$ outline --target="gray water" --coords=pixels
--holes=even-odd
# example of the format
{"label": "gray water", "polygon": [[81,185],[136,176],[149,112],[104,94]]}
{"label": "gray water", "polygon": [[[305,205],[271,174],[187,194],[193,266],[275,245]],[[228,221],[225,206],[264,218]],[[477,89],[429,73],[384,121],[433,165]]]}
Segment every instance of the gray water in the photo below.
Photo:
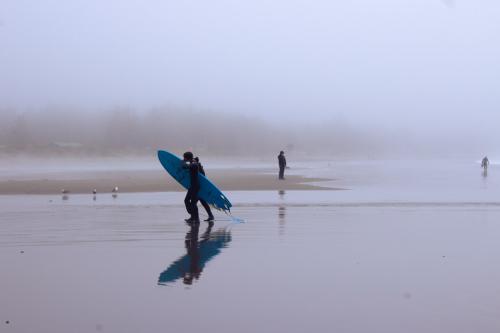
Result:
{"label": "gray water", "polygon": [[159,193],[98,195],[94,201],[91,195],[49,196],[0,196],[0,332],[148,332],[152,331],[185,332],[301,332],[312,330],[347,332],[497,332],[500,327],[500,268],[497,263],[500,256],[500,214],[499,171],[493,165],[486,177],[475,163],[462,162],[429,164],[415,163],[344,162],[310,167],[304,165],[289,171],[334,177],[333,185],[347,188],[342,191],[304,191],[228,192],[234,206],[233,214],[246,222],[236,224],[229,216],[219,213],[213,228],[203,221],[197,229],[184,224],[183,193]]}

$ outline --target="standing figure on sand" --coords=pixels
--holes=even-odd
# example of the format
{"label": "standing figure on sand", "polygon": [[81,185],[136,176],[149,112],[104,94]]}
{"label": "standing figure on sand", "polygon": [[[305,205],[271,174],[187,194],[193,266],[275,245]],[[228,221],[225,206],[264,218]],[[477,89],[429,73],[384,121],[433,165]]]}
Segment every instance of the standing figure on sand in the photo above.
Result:
{"label": "standing figure on sand", "polygon": [[190,180],[190,185],[187,192],[184,202],[186,207],[187,212],[190,214],[190,218],[184,220],[189,223],[199,223],[199,216],[197,204],[198,200],[199,200],[198,195],[200,188],[199,177],[198,179],[199,165],[195,162],[194,156],[192,152],[185,152],[183,155],[183,163],[182,167],[189,170]]}
{"label": "standing figure on sand", "polygon": [[486,156],[482,159],[481,166],[484,170],[485,171],[487,170],[490,163],[488,157]]}
{"label": "standing figure on sand", "polygon": [[278,154],[279,172],[279,180],[284,180],[284,174],[286,166],[286,159],[284,153],[284,151],[280,151],[279,156]]}
{"label": "standing figure on sand", "polygon": [[482,159],[481,166],[483,169],[483,174],[482,172],[483,177],[487,177],[488,175],[488,167],[490,163],[488,157],[486,156]]}

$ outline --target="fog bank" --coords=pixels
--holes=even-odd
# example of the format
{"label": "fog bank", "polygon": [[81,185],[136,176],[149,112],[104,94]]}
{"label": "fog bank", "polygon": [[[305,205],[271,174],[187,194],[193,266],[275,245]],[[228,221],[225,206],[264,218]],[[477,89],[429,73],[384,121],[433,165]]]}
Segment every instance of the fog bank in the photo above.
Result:
{"label": "fog bank", "polygon": [[371,127],[354,124],[339,118],[312,124],[289,123],[285,118],[281,124],[269,123],[264,119],[236,114],[169,106],[147,110],[136,110],[125,107],[91,110],[63,107],[49,107],[42,110],[20,112],[4,108],[0,113],[0,155],[55,156],[99,156],[108,157],[130,155],[150,155],[160,148],[180,153],[187,150],[192,150],[199,154],[215,156],[269,156],[283,150],[298,156],[318,156],[370,158],[471,155],[491,152],[495,142],[488,137],[492,133],[482,133],[473,128],[468,132],[461,130],[455,132],[443,126],[440,131],[431,131],[425,128],[410,130],[399,128]]}

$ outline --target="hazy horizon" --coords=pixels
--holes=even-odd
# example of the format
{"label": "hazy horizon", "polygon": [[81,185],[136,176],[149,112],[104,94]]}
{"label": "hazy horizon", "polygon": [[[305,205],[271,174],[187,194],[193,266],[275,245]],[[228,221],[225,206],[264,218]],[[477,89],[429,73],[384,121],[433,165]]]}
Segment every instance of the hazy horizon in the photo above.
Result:
{"label": "hazy horizon", "polygon": [[[217,138],[236,142],[234,149],[248,146],[252,138],[240,137],[254,133],[256,151],[259,140],[266,143],[264,149],[277,149],[290,144],[313,150],[321,150],[333,145],[332,153],[352,149],[354,154],[458,154],[493,154],[497,152],[500,94],[500,47],[496,41],[500,25],[500,3],[489,0],[470,1],[436,0],[393,0],[345,2],[266,1],[238,2],[226,0],[207,2],[142,1],[116,0],[101,2],[94,0],[55,1],[4,0],[0,6],[0,96],[1,146],[12,132],[7,124],[13,113],[24,113],[35,122],[44,109],[48,118],[54,109],[72,113],[75,119],[87,119],[88,132],[73,140],[68,140],[68,135],[56,135],[57,121],[45,122],[50,133],[38,134],[50,141],[86,141],[93,131],[101,131],[101,146],[110,143],[101,123],[113,109],[129,109],[140,118],[147,118],[152,109],[174,108],[200,114],[191,121],[213,136],[211,150],[231,149],[215,144]],[[249,122],[250,131],[229,130],[233,123]],[[144,146],[145,142],[127,140],[131,146]],[[146,144],[155,146],[162,142],[147,139]],[[173,122],[182,121],[178,111]],[[269,142],[261,138],[268,136],[277,142]],[[164,131],[172,131],[164,121]]]}
{"label": "hazy horizon", "polygon": [[401,157],[406,158],[452,157],[463,156],[478,158],[485,154],[496,156],[497,150],[491,132],[473,135],[470,131],[452,135],[429,131],[413,132],[396,128],[388,129],[371,126],[360,126],[341,118],[333,119],[314,124],[296,124],[283,122],[283,126],[272,124],[258,117],[212,111],[204,111],[173,106],[145,110],[139,110],[123,107],[95,110],[86,110],[63,107],[54,107],[22,112],[4,109],[0,116],[0,155],[27,155],[52,157],[85,156],[119,156],[150,155],[159,149],[177,151],[193,150],[203,155],[244,157],[272,156],[281,149],[296,156],[319,156],[345,158],[377,159]]}

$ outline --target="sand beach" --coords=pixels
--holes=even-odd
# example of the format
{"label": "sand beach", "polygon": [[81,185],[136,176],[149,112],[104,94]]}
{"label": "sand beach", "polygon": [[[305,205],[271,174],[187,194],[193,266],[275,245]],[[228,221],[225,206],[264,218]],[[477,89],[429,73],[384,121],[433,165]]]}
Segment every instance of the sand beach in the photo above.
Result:
{"label": "sand beach", "polygon": [[291,183],[316,175],[315,179],[337,179],[324,184],[347,190],[229,190],[225,193],[233,202],[233,216],[243,219],[243,223],[217,211],[214,226],[203,222],[195,229],[182,221],[187,216],[182,202],[184,193],[179,191],[119,193],[115,198],[109,193],[77,194],[0,195],[0,260],[2,267],[0,314],[2,332],[130,332],[163,330],[185,332],[195,332],[208,329],[220,332],[302,332],[307,329],[349,332],[469,332],[473,331],[494,332],[499,325],[497,285],[500,271],[495,264],[500,253],[500,242],[498,177],[493,166],[487,178],[482,176],[474,163],[458,162],[445,170],[428,163],[400,162],[365,162],[324,163],[301,169],[302,178],[289,177]]}

